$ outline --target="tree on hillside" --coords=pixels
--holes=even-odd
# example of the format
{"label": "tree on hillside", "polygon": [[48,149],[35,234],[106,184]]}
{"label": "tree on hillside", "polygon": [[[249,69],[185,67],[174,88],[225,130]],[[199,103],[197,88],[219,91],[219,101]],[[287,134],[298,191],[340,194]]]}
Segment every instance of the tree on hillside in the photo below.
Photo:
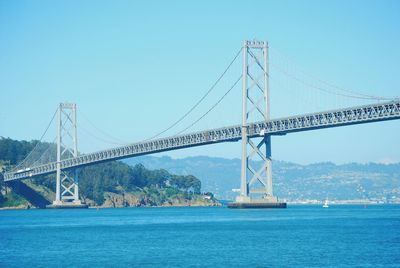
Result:
{"label": "tree on hillside", "polygon": [[[109,192],[120,193],[124,191],[146,191],[154,196],[163,194],[158,190],[164,188],[176,190],[169,190],[168,194],[171,195],[181,192],[183,196],[188,196],[189,192],[200,193],[201,183],[195,176],[179,176],[170,174],[168,171],[161,169],[152,171],[145,168],[142,164],[138,164],[133,167],[120,161],[112,161],[108,162],[80,168],[78,172],[79,180],[79,187],[81,196],[93,200],[99,205],[104,202],[104,193]],[[17,141],[7,138],[0,138],[0,161],[8,161],[13,165],[24,159],[29,152],[36,146],[35,153],[40,156],[45,148],[55,149],[54,144],[44,143],[38,143],[38,141]],[[51,174],[41,177],[34,177],[35,184],[43,185],[54,191],[56,182],[55,174]]]}
{"label": "tree on hillside", "polygon": [[175,175],[171,177],[170,182],[171,186],[173,186],[181,190],[187,191],[191,191],[197,194],[199,194],[201,189],[201,184],[200,180],[195,177],[191,175],[187,176],[185,176]]}

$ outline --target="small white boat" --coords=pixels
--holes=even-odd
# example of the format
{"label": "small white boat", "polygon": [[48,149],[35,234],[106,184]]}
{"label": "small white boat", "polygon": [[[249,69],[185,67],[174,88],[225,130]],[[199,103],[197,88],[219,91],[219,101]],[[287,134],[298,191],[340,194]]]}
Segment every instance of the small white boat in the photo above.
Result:
{"label": "small white boat", "polygon": [[326,199],[324,202],[323,206],[321,207],[325,208],[329,208],[328,200]]}

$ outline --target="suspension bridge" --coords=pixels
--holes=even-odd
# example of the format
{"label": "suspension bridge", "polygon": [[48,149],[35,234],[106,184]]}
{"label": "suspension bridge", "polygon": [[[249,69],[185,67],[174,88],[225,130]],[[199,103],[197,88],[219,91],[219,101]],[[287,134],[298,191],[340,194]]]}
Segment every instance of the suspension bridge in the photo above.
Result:
{"label": "suspension bridge", "polygon": [[[128,144],[87,154],[79,154],[77,146],[77,108],[75,104],[69,103],[61,103],[53,117],[57,116],[57,127],[56,150],[51,150],[52,146],[36,159],[27,162],[28,157],[13,169],[4,174],[4,180],[8,182],[56,173],[56,195],[52,207],[76,207],[85,206],[80,202],[79,193],[78,169],[89,165],[126,158],[199,146],[228,142],[242,141],[242,154],[240,194],[230,207],[286,207],[286,203],[281,203],[273,193],[272,176],[271,143],[271,136],[298,132],[391,120],[400,119],[400,100],[396,98],[385,98],[359,94],[343,89],[337,94],[347,97],[354,97],[370,101],[374,99],[374,103],[303,114],[274,119],[270,115],[269,58],[268,43],[263,41],[245,41],[242,47],[216,83],[220,81],[237,57],[242,53],[242,74],[222,97],[201,117],[188,127],[176,135],[158,138],[178,123],[190,113],[208,94],[216,84],[182,117],[168,128],[151,138],[140,142]],[[241,81],[242,83],[242,120],[240,124],[189,133],[182,133],[200,120],[217,105]],[[46,153],[56,151],[56,156],[46,157]]]}

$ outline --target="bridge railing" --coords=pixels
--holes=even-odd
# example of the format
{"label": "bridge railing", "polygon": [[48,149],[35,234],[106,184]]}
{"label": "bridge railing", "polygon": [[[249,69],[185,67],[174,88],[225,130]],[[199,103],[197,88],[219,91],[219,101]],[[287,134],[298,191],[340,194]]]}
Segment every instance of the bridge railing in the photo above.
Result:
{"label": "bridge railing", "polygon": [[[253,123],[248,125],[248,132],[250,137],[269,135],[283,135],[287,133],[342,126],[346,125],[359,124],[380,121],[400,119],[400,100],[395,101],[348,108],[295,116]],[[241,139],[241,125],[235,125],[226,127],[197,132],[136,143],[83,155],[73,158],[62,160],[60,163],[62,169],[75,168],[107,161],[160,152],[221,142],[237,141]],[[28,168],[15,172],[8,172],[4,174],[5,181],[28,178],[40,175],[48,174],[56,171],[57,165],[56,161],[44,165]]]}

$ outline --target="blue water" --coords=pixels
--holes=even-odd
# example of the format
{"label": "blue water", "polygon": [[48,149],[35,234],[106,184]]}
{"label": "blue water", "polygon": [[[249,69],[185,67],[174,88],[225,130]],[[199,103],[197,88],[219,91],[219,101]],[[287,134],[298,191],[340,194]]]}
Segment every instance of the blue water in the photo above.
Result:
{"label": "blue water", "polygon": [[143,267],[388,267],[400,267],[400,206],[332,206],[326,210],[318,206],[290,206],[286,209],[264,210],[233,210],[225,208],[146,208],[67,210],[34,210],[0,211],[0,267],[7,267],[122,267],[126,266]]}

